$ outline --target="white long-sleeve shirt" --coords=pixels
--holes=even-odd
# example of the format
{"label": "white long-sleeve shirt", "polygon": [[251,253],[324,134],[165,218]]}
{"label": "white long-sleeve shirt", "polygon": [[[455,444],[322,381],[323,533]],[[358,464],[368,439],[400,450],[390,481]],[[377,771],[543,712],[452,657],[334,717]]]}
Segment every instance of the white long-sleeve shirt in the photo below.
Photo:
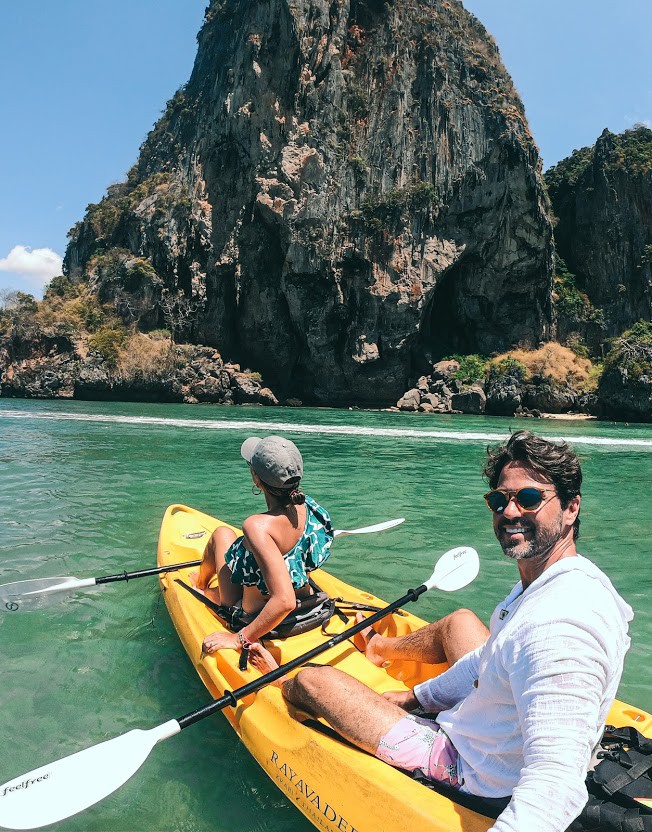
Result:
{"label": "white long-sleeve shirt", "polygon": [[523,592],[520,581],[492,614],[489,640],[481,647],[463,657],[444,674],[415,687],[416,698],[426,711],[439,712],[438,721],[459,752],[458,773],[466,792],[485,797],[513,797],[492,828],[492,832],[563,832],[580,812],[587,801],[585,779],[592,752],[599,741],[606,717],[616,693],[630,641],[627,631],[633,612],[618,594],[605,574],[580,555],[562,559],[548,568]]}

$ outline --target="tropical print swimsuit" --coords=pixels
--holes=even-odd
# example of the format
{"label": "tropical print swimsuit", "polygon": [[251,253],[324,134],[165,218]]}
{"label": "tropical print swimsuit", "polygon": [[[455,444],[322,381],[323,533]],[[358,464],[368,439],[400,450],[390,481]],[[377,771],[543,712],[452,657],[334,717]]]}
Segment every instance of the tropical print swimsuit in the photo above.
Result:
{"label": "tropical print swimsuit", "polygon": [[[306,518],[303,534],[293,548],[283,556],[285,564],[290,576],[294,590],[303,587],[308,581],[308,573],[320,567],[329,556],[334,533],[329,513],[307,495],[305,500]],[[232,573],[231,582],[243,586],[256,586],[263,595],[270,595],[262,573],[253,553],[245,547],[244,536],[239,536],[225,553],[225,561]]]}

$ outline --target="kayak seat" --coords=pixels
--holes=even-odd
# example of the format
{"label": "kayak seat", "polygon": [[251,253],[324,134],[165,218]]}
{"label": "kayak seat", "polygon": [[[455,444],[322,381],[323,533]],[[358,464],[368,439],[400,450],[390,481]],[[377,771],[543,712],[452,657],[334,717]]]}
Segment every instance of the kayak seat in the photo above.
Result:
{"label": "kayak seat", "polygon": [[[324,591],[317,591],[305,599],[298,599],[296,607],[277,627],[265,634],[264,638],[286,638],[303,633],[326,625],[334,613],[335,607],[334,603]],[[253,620],[257,615],[245,613],[239,605],[233,606],[220,605],[205,596],[202,592],[187,584],[182,579],[176,578],[175,582],[184,588],[198,600],[214,612],[217,616],[230,630],[237,632]]]}
{"label": "kayak seat", "polygon": [[[295,610],[289,614],[276,628],[267,633],[265,637],[272,638],[285,638],[300,634],[326,625],[334,613],[334,603],[324,591],[318,591],[304,599],[297,599]],[[234,607],[230,627],[235,631],[239,630],[255,619],[256,614],[249,614],[244,612],[241,607]]]}
{"label": "kayak seat", "polygon": [[447,798],[456,804],[489,818],[495,819],[500,815],[510,802],[512,796],[497,798],[481,797],[462,792],[455,788],[446,784],[430,780],[421,776],[407,772],[402,772],[423,785]]}

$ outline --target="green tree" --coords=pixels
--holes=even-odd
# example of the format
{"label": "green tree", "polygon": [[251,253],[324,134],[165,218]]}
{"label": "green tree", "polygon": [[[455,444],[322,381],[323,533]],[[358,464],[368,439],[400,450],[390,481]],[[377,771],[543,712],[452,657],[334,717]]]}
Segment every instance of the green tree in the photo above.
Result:
{"label": "green tree", "polygon": [[485,379],[487,370],[488,359],[477,354],[463,355],[455,354],[446,357],[442,360],[449,361],[454,360],[460,365],[453,377],[464,382],[471,382]]}

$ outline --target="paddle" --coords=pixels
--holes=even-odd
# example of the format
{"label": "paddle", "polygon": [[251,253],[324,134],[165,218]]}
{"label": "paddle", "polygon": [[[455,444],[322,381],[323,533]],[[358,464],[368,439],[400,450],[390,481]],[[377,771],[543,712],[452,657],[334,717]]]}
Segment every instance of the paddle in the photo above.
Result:
{"label": "paddle", "polygon": [[405,518],[398,518],[358,529],[350,530],[334,530],[334,537],[336,538],[342,536],[380,532],[386,530],[393,528],[401,524],[405,521]]}
{"label": "paddle", "polygon": [[[55,594],[110,583],[124,581],[199,566],[202,560],[188,562],[130,572],[124,572],[114,575],[93,578],[81,579],[74,577],[55,577],[24,580],[0,585],[0,610],[12,612],[17,611],[32,601],[32,606],[42,606],[44,600]],[[404,522],[404,517],[353,530],[334,530],[334,537],[361,534],[375,533],[393,528]],[[208,531],[187,534],[186,537],[195,539],[208,534]]]}
{"label": "paddle", "polygon": [[465,586],[475,578],[479,570],[479,560],[476,550],[466,547],[457,547],[441,556],[430,578],[416,589],[411,589],[402,597],[364,620],[289,662],[233,691],[226,691],[223,696],[208,705],[148,730],[136,729],[15,778],[0,786],[0,826],[9,829],[34,829],[65,819],[91,806],[115,791],[134,775],[147,758],[155,745],[200,720],[228,706],[235,707],[239,699],[257,691],[308,661],[347,639],[433,588],[452,592]]}

